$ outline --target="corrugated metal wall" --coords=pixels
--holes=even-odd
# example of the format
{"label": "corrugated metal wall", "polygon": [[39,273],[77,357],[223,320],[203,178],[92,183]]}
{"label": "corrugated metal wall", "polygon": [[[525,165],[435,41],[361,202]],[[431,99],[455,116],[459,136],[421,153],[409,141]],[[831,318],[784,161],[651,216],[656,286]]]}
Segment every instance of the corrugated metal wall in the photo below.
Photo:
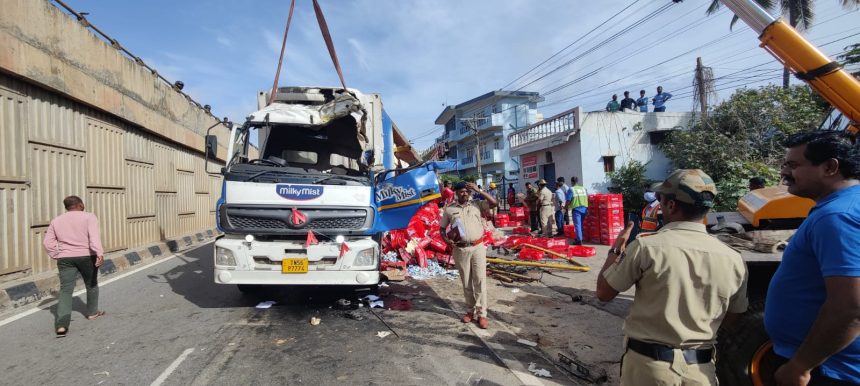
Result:
{"label": "corrugated metal wall", "polygon": [[3,147],[0,157],[0,180],[9,181],[20,181],[25,180],[27,173],[26,166],[26,131],[23,126],[26,125],[25,102],[24,96],[11,90],[0,87],[0,141]]}
{"label": "corrugated metal wall", "polygon": [[124,153],[125,145],[123,137],[124,131],[120,128],[107,123],[93,119],[87,119],[88,130],[87,165],[87,180],[88,186],[123,188],[125,184],[125,160]]}
{"label": "corrugated metal wall", "polygon": [[[205,172],[203,155],[164,139],[156,138],[137,127],[57,94],[0,73],[0,203],[4,208],[0,213],[0,282],[12,277],[9,273],[35,274],[55,269],[55,263],[44,251],[42,241],[51,219],[66,211],[61,202],[66,196],[77,195],[83,199],[87,210],[96,214],[99,219],[102,240],[106,251],[121,251],[214,227],[214,206],[220,194],[221,178]],[[222,166],[210,163],[210,169],[215,170]]]}
{"label": "corrugated metal wall", "polygon": [[27,231],[29,227],[26,210],[29,206],[29,198],[27,185],[22,184],[0,184],[0,202],[5,210],[0,211],[0,274],[19,271],[32,266],[29,253],[29,245]]}
{"label": "corrugated metal wall", "polygon": [[90,188],[87,192],[87,197],[85,202],[89,210],[96,214],[99,220],[101,239],[105,252],[120,250],[128,248],[128,241],[126,237],[126,218],[125,202],[126,196],[124,191],[119,189],[112,189]]}
{"label": "corrugated metal wall", "polygon": [[179,225],[177,217],[177,197],[176,193],[170,193],[160,192],[156,194],[156,225],[161,239],[171,238],[179,235]]}
{"label": "corrugated metal wall", "polygon": [[31,178],[33,201],[33,205],[30,211],[32,226],[48,225],[51,219],[65,211],[62,201],[65,196],[74,195],[84,198],[86,184],[85,153],[77,151],[45,145],[30,143],[32,173]]}
{"label": "corrugated metal wall", "polygon": [[128,180],[127,189],[127,213],[128,217],[132,217],[155,216],[155,211],[154,168],[153,165],[131,161],[126,161],[126,172]]}

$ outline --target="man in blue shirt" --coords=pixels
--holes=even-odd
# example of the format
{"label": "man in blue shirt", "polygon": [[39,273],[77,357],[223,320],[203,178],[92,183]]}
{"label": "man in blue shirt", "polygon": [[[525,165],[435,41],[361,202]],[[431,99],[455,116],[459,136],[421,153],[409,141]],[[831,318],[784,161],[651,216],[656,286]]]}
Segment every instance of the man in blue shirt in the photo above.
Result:
{"label": "man in blue shirt", "polygon": [[654,107],[654,112],[665,112],[666,108],[665,106],[665,102],[672,98],[672,94],[668,93],[669,92],[664,93],[662,86],[657,86],[657,94],[652,99]]}
{"label": "man in blue shirt", "polygon": [[645,90],[640,90],[640,96],[641,97],[636,100],[636,104],[639,109],[640,112],[648,112],[648,98],[645,96],[646,92]]}
{"label": "man in blue shirt", "polygon": [[[562,190],[565,196],[565,204],[563,210],[564,224],[570,224],[570,217],[569,212],[567,209],[571,200],[573,197],[573,193],[571,187],[566,185],[564,182],[565,181],[563,177],[558,177],[557,182]],[[558,232],[563,234],[563,230],[559,230]]]}
{"label": "man in blue shirt", "polygon": [[860,160],[860,150],[850,134],[832,130],[796,134],[786,141],[787,152],[781,171],[782,178],[790,193],[815,200],[816,204],[790,241],[784,252],[782,261],[770,283],[765,304],[765,327],[773,342],[777,368],[774,377],[778,385],[860,384],[860,268]]}
{"label": "man in blue shirt", "polygon": [[566,206],[566,196],[564,190],[564,181],[561,177],[556,184],[556,189],[553,195],[553,202],[555,213],[554,213],[556,228],[556,235],[563,236],[564,214]]}

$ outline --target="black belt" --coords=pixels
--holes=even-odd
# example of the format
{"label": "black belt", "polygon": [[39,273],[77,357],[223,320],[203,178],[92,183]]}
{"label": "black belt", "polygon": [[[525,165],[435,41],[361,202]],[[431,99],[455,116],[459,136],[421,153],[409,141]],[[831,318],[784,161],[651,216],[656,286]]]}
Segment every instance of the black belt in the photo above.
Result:
{"label": "black belt", "polygon": [[464,241],[455,243],[455,246],[462,248],[473,246],[477,246],[483,243],[483,239],[478,239],[478,240],[471,242],[466,242]]}
{"label": "black belt", "polygon": [[[674,348],[660,344],[644,342],[628,338],[627,347],[631,350],[645,356],[649,357],[653,359],[670,363],[674,361]],[[698,364],[707,363],[712,360],[714,352],[713,348],[707,349],[683,349],[682,353],[687,364]]]}

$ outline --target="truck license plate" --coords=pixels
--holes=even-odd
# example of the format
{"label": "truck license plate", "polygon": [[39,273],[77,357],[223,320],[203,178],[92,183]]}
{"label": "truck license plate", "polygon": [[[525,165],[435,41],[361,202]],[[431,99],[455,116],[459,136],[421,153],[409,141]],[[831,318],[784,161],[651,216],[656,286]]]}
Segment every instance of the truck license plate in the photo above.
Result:
{"label": "truck license plate", "polygon": [[282,273],[308,273],[308,258],[284,258],[282,261]]}

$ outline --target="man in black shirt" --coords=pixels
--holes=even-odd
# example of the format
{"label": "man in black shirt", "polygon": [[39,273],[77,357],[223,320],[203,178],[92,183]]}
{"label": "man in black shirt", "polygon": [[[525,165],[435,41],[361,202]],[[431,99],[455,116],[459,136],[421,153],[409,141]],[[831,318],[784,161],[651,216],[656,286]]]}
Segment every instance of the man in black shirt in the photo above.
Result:
{"label": "man in black shirt", "polygon": [[622,112],[625,108],[626,109],[636,110],[636,101],[633,99],[629,97],[629,91],[626,91],[622,94],[624,94],[624,99],[622,99],[620,103],[620,108]]}

